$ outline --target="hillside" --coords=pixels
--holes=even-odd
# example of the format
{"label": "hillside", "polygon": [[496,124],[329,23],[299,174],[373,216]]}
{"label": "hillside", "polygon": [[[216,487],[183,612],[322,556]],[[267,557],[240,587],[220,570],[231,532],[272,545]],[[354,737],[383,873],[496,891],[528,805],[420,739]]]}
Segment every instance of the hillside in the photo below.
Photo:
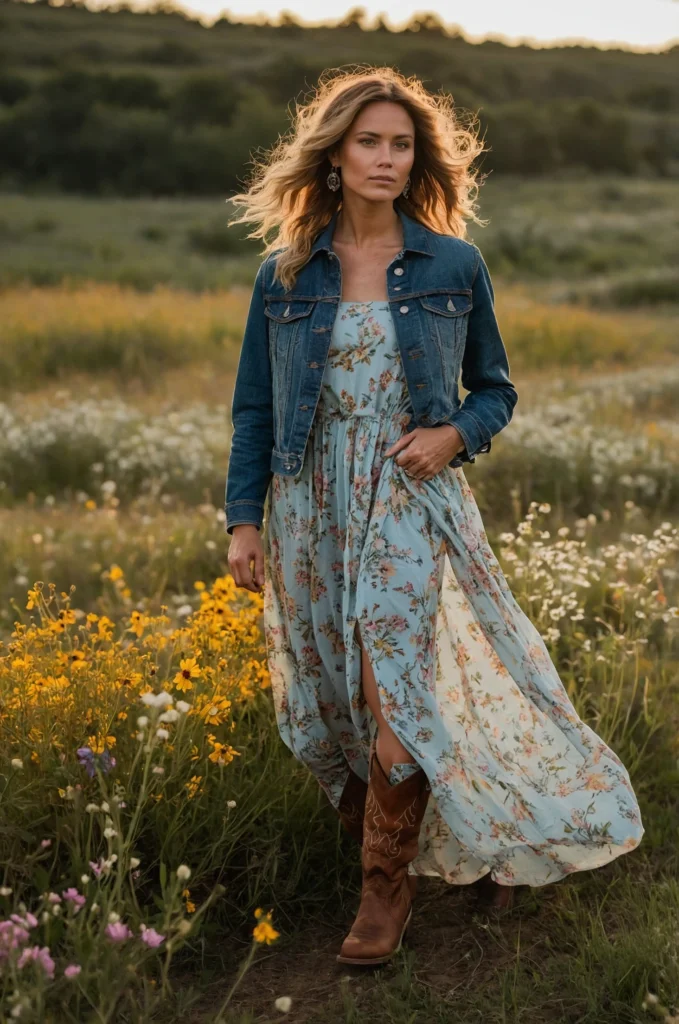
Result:
{"label": "hillside", "polygon": [[483,170],[538,176],[572,168],[588,173],[615,173],[673,177],[679,173],[679,46],[657,54],[574,46],[543,48],[504,45],[491,40],[476,45],[424,18],[399,33],[380,28],[364,32],[356,23],[343,28],[305,28],[292,23],[280,27],[237,24],[222,18],[210,27],[177,12],[135,13],[126,10],[91,12],[81,4],[60,5],[0,2],[0,185],[7,189],[34,188],[96,194],[193,195],[223,193],[239,188],[253,154],[272,145],[290,127],[289,114],[326,69],[366,64],[388,64],[408,75],[417,74],[431,90],[450,92],[464,117],[477,117],[489,151],[482,158]]}

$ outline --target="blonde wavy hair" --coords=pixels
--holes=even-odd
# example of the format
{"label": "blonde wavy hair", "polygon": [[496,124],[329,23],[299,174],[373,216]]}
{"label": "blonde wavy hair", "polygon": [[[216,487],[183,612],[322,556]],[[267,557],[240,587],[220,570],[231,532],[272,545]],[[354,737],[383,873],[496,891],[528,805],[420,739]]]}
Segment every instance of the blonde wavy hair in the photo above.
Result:
{"label": "blonde wavy hair", "polygon": [[465,127],[457,117],[450,94],[430,94],[416,76],[408,78],[390,67],[368,67],[350,71],[334,70],[323,72],[310,102],[297,104],[290,136],[280,138],[263,161],[257,162],[247,191],[232,196],[230,201],[245,212],[229,224],[255,223],[258,227],[246,237],[263,239],[277,227],[277,236],[264,247],[263,256],[283,248],[276,261],[276,276],[286,290],[292,288],[298,272],[308,259],[313,242],[341,204],[341,190],[333,193],[325,182],[331,166],[328,154],[336,148],[360,111],[372,101],[390,101],[402,104],[415,125],[415,149],[409,196],[394,200],[406,214],[432,230],[462,238],[466,237],[466,219],[485,224],[476,214],[479,182],[470,164],[485,150],[471,124]]}

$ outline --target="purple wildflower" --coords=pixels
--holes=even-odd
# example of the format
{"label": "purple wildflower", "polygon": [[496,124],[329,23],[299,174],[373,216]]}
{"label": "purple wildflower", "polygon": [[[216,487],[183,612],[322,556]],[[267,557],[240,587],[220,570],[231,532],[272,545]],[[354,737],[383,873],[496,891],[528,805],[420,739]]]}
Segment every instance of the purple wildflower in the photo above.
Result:
{"label": "purple wildflower", "polygon": [[116,758],[111,755],[108,750],[104,750],[100,755],[96,755],[89,747],[85,746],[77,749],[77,754],[79,759],[79,763],[86,768],[88,774],[92,779],[96,774],[96,765],[98,764],[103,774],[108,773],[112,768],[116,766]]}
{"label": "purple wildflower", "polygon": [[95,762],[95,756],[92,750],[88,747],[82,747],[77,749],[77,753],[79,760],[79,764],[85,766],[88,774],[92,778],[96,775]]}

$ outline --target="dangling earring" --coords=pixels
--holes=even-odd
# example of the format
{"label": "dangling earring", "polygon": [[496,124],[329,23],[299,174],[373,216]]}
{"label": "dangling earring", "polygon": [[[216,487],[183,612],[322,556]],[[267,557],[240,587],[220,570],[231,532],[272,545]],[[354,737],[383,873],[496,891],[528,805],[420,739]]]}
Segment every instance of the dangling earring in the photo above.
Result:
{"label": "dangling earring", "polygon": [[326,178],[328,187],[334,192],[340,188],[341,181],[336,169],[332,164],[332,169]]}
{"label": "dangling earring", "polygon": [[402,194],[404,198],[408,198],[407,197],[410,191],[411,185],[410,174],[407,179],[401,194]]}

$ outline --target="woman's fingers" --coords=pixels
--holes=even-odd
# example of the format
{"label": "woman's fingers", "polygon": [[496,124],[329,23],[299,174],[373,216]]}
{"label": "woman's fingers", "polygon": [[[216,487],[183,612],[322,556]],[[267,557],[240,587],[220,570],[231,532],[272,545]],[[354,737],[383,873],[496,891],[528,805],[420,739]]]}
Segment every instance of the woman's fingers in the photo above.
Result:
{"label": "woman's fingers", "polygon": [[[243,586],[251,592],[258,592],[259,588],[256,581],[256,569],[258,561],[258,554],[257,549],[251,549],[247,554],[246,566],[242,570],[242,577],[244,581]],[[255,564],[255,572],[253,572],[252,567],[253,561]]]}
{"label": "woman's fingers", "polygon": [[[258,533],[253,538],[250,528],[243,528],[241,533],[237,527],[229,549],[228,562],[235,584],[257,594],[264,585],[264,556],[262,543]],[[250,567],[254,561],[254,573]]]}
{"label": "woman's fingers", "polygon": [[254,579],[258,589],[261,589],[264,585],[265,581],[264,568],[264,556],[262,547],[260,546],[254,553]]}

